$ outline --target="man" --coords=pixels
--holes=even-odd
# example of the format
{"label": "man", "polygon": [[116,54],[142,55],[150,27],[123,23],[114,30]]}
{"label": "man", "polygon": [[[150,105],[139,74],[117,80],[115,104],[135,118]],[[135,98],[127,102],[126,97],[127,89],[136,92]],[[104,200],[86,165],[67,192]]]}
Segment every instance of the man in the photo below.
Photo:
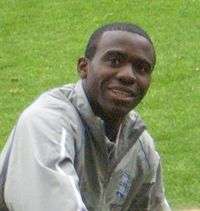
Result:
{"label": "man", "polygon": [[155,50],[149,36],[138,26],[127,23],[114,23],[97,29],[90,38],[85,53],[85,57],[78,59],[78,69],[81,80],[74,84],[67,85],[50,91],[43,94],[30,106],[24,111],[13,130],[2,154],[0,162],[1,176],[2,207],[7,206],[8,210],[17,211],[78,211],[82,210],[97,211],[148,211],[166,211],[170,210],[164,194],[161,176],[160,159],[158,154],[155,150],[153,141],[137,113],[131,110],[141,102],[149,87],[152,73],[156,61]]}

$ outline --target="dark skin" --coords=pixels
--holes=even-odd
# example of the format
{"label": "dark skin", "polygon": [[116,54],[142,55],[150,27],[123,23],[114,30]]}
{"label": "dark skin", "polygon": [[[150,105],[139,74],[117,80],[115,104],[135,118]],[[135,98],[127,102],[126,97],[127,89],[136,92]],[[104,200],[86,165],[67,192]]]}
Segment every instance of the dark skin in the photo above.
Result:
{"label": "dark skin", "polygon": [[83,82],[83,87],[87,96],[93,111],[96,115],[103,119],[105,123],[105,130],[106,134],[111,141],[115,141],[119,128],[128,112],[129,112],[139,104],[145,95],[150,85],[152,72],[155,61],[154,50],[152,45],[146,38],[134,33],[123,31],[108,31],[103,33],[98,43],[96,52],[93,58],[90,60],[84,57],[79,59],[78,64],[78,69]]}

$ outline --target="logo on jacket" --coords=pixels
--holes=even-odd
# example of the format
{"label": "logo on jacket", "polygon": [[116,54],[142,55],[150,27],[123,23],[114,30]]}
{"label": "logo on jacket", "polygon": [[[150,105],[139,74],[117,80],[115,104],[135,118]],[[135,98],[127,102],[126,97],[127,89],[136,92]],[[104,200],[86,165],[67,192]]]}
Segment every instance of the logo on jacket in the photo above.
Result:
{"label": "logo on jacket", "polygon": [[123,171],[121,175],[121,179],[120,179],[118,187],[116,193],[118,199],[123,199],[127,197],[125,196],[127,196],[130,189],[131,183],[131,178],[129,174],[125,171]]}

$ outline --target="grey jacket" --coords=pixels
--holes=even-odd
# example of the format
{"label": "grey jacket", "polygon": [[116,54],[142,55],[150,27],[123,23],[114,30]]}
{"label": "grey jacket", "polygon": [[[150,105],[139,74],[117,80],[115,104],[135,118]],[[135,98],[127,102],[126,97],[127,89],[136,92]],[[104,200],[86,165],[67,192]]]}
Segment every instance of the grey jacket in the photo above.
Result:
{"label": "grey jacket", "polygon": [[137,113],[133,111],[128,114],[120,129],[115,143],[111,142],[105,135],[104,128],[104,122],[93,113],[83,90],[81,80],[75,84],[71,84],[47,92],[43,94],[30,106],[22,113],[5,146],[1,154],[0,161],[0,211],[8,210],[13,211],[112,211],[169,211],[170,209],[164,195],[161,175],[160,158],[154,147],[153,140],[146,130],[144,125]]}

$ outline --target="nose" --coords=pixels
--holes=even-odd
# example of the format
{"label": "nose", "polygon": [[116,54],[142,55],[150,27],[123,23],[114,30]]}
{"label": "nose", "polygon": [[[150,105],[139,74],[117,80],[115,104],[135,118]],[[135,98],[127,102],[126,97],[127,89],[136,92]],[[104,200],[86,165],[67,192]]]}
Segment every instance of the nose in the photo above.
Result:
{"label": "nose", "polygon": [[136,79],[136,77],[131,64],[126,64],[128,65],[121,67],[123,68],[120,68],[118,73],[117,74],[117,79],[121,82],[125,84],[131,84],[135,83]]}

